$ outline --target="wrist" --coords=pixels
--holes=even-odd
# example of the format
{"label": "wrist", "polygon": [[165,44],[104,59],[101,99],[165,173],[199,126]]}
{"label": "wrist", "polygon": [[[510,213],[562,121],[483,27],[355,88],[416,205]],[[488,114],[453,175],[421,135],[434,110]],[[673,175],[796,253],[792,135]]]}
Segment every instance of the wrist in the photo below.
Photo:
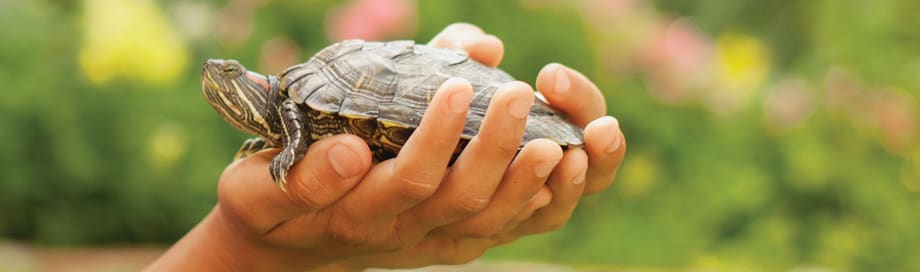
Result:
{"label": "wrist", "polygon": [[145,270],[150,271],[287,271],[300,271],[321,266],[329,263],[322,260],[308,258],[306,254],[293,249],[278,248],[264,243],[237,227],[223,214],[218,205],[196,226],[178,242]]}
{"label": "wrist", "polygon": [[217,249],[222,251],[221,258],[224,262],[241,271],[302,271],[322,266],[331,263],[330,259],[315,257],[319,254],[309,254],[302,250],[275,246],[264,241],[260,235],[251,233],[240,226],[225,213],[218,205],[208,217],[212,218],[211,223],[216,236],[211,241],[216,244]]}

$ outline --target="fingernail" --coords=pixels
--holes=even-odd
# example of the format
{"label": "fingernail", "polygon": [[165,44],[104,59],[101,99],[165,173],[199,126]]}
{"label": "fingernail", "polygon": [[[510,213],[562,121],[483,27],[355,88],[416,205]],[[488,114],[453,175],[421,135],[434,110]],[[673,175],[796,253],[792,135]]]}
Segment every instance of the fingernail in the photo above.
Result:
{"label": "fingernail", "polygon": [[[531,197],[529,201],[534,201],[536,204],[535,208],[541,208],[547,206],[551,201],[551,197],[546,197],[546,193],[543,192],[543,190],[540,190]],[[540,198],[539,200],[537,199]]]}
{"label": "fingernail", "polygon": [[329,161],[333,168],[341,177],[346,178],[352,177],[361,173],[361,167],[357,162],[359,158],[356,153],[346,146],[342,144],[335,144],[328,152]]}
{"label": "fingernail", "polygon": [[618,150],[621,144],[622,140],[620,136],[620,130],[618,121],[615,117],[608,116],[603,117],[605,123],[603,128],[607,131],[613,135],[613,138],[610,145],[608,146],[607,151],[608,153],[612,153]]}
{"label": "fingernail", "polygon": [[464,39],[466,38],[459,38],[454,40],[454,46],[452,46],[456,49],[464,49],[464,45],[468,42]]}
{"label": "fingernail", "polygon": [[481,31],[479,31],[475,28],[462,27],[457,30],[455,38],[455,45],[457,49],[463,49],[467,45],[474,43],[478,40],[482,39],[484,35]]}
{"label": "fingernail", "polygon": [[611,116],[604,116],[590,123],[589,127],[593,126],[597,126],[601,130],[603,135],[608,135],[612,136],[610,141],[605,152],[612,153],[618,150],[621,144],[622,140],[620,134],[619,123],[617,119]]}
{"label": "fingernail", "polygon": [[[464,90],[462,91],[456,91],[448,97],[448,101],[450,110],[455,113],[465,113],[470,103],[472,96],[472,92],[468,90]],[[469,85],[470,83],[466,80],[462,78],[450,78],[443,84],[446,89],[457,87],[460,87],[457,85]],[[470,87],[465,89],[471,89]]]}
{"label": "fingernail", "polygon": [[585,182],[586,176],[586,171],[583,170],[579,175],[575,177],[572,181],[573,184],[581,184]]}
{"label": "fingernail", "polygon": [[516,98],[511,101],[508,106],[508,110],[509,114],[518,119],[522,119],[526,117],[529,113],[532,102],[530,99],[522,98]]}
{"label": "fingernail", "polygon": [[564,66],[560,64],[556,64],[556,71],[554,72],[555,76],[555,84],[553,92],[559,96],[567,95],[569,91],[571,83],[570,82],[569,77],[566,71]]}
{"label": "fingernail", "polygon": [[540,178],[544,178],[548,176],[554,168],[557,162],[553,161],[549,161],[551,162],[546,162],[537,164],[534,168],[534,172],[537,177]]}
{"label": "fingernail", "polygon": [[473,43],[475,40],[476,36],[466,33],[457,36],[454,41],[454,45],[456,49],[464,49],[466,45]]}

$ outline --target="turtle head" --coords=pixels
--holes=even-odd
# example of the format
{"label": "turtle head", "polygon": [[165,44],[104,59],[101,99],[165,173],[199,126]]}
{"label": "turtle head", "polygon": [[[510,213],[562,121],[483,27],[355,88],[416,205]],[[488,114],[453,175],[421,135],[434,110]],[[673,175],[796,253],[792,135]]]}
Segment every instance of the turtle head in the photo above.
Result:
{"label": "turtle head", "polygon": [[202,90],[207,101],[221,116],[235,127],[246,132],[272,138],[273,132],[278,130],[270,123],[274,97],[278,92],[278,82],[277,78],[249,71],[236,60],[225,60],[211,59],[204,63],[202,73]]}

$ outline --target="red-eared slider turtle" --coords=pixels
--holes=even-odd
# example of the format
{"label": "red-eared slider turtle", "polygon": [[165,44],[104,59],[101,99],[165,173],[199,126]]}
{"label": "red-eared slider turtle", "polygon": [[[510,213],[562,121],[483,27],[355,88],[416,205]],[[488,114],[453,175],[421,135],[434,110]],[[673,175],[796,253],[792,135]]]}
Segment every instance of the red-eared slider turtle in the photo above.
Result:
{"label": "red-eared slider turtle", "polygon": [[[289,68],[279,76],[267,76],[247,70],[235,60],[207,60],[202,71],[202,88],[207,101],[229,122],[237,128],[261,137],[247,140],[236,155],[242,157],[266,148],[278,147],[283,149],[271,162],[270,171],[275,182],[284,190],[286,174],[292,164],[301,159],[312,142],[335,134],[348,133],[362,137],[372,149],[374,160],[379,161],[394,157],[419,123],[433,94],[443,82],[452,77],[463,77],[471,82],[474,92],[461,142],[456,151],[456,155],[478,131],[491,97],[500,85],[513,80],[507,73],[471,60],[464,51],[418,45],[411,41],[371,42],[348,40],[326,47],[306,62]],[[555,141],[563,147],[582,144],[582,129],[568,122],[542,100],[535,99],[528,117],[522,144],[537,138],[545,138]]]}

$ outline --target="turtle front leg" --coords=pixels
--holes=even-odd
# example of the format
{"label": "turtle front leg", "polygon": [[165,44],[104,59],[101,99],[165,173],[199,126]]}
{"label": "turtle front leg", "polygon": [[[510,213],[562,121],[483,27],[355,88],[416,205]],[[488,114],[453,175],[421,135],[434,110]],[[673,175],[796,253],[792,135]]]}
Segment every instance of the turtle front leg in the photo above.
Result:
{"label": "turtle front leg", "polygon": [[234,160],[242,159],[262,150],[267,149],[272,147],[264,138],[258,137],[260,138],[255,138],[247,139],[240,148],[234,156]]}
{"label": "turtle front leg", "polygon": [[306,151],[313,139],[309,136],[308,128],[304,126],[304,114],[296,104],[288,99],[282,102],[278,110],[278,116],[282,126],[282,150],[274,157],[270,166],[270,172],[275,183],[280,187],[282,191],[286,191],[286,176],[291,166],[305,155]]}

